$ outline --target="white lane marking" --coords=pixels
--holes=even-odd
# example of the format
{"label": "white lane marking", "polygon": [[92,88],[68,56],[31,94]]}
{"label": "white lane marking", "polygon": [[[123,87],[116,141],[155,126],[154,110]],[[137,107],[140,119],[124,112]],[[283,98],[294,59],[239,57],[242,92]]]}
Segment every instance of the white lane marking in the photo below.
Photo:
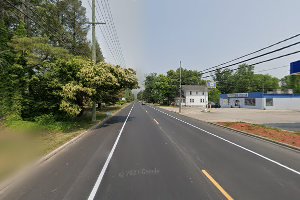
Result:
{"label": "white lane marking", "polygon": [[101,171],[93,188],[88,198],[88,200],[93,200],[97,192],[102,180],[107,168],[110,161],[112,157],[117,145],[124,128],[129,117],[133,109],[134,105],[134,103],[126,119],[123,124],[122,128],[121,128],[117,138],[111,150],[103,167]]}
{"label": "white lane marking", "polygon": [[155,124],[159,124],[157,120],[156,119],[152,119],[157,123]]}
{"label": "white lane marking", "polygon": [[146,111],[145,109],[146,113],[148,113],[147,109]]}
{"label": "white lane marking", "polygon": [[181,122],[193,127],[206,133],[224,141],[242,149],[260,157],[273,163],[282,167],[299,175],[300,175],[300,172],[287,166],[269,158],[260,154],[256,152],[246,148],[242,146],[228,140],[224,138],[214,134],[210,132],[196,126],[182,120],[166,113],[153,107],[149,106],[150,107],[164,114]]}

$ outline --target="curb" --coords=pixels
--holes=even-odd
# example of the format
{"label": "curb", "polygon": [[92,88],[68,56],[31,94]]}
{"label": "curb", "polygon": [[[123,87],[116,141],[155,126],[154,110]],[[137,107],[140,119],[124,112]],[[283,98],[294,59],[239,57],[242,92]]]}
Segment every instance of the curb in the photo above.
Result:
{"label": "curb", "polygon": [[88,129],[84,131],[69,141],[60,146],[51,152],[44,156],[34,163],[26,167],[25,168],[25,169],[21,171],[14,176],[8,179],[9,180],[4,180],[3,183],[0,184],[0,194],[15,182],[15,180],[16,180],[23,176],[26,176],[27,173],[30,173],[30,170],[33,170],[33,168],[37,168],[38,167],[46,161],[53,157],[60,152],[68,147],[72,144],[76,142],[84,136],[90,131],[102,126],[105,123],[114,116],[116,115],[124,109],[128,107],[131,104],[128,104],[110,116],[105,117],[103,120],[94,125]]}
{"label": "curb", "polygon": [[257,135],[243,131],[239,130],[229,127],[212,122],[206,122],[208,123],[212,125],[213,125],[226,129],[242,134],[247,136],[252,137],[263,140],[285,147],[293,150],[300,151],[300,148],[287,144],[276,141],[262,136]]}
{"label": "curb", "polygon": [[187,116],[177,112],[178,111],[169,111],[169,110],[162,108],[158,107],[161,109],[167,110],[167,111],[172,112],[173,112],[182,116],[188,117],[196,120],[210,124],[216,126],[233,131],[243,135],[245,135],[249,137],[254,137],[254,138],[263,140],[267,142],[268,142],[284,147],[293,150],[297,150],[295,151],[300,152],[300,148],[287,144],[276,141],[262,136],[260,136],[250,133],[243,131],[228,127],[212,122],[209,122],[201,120]]}

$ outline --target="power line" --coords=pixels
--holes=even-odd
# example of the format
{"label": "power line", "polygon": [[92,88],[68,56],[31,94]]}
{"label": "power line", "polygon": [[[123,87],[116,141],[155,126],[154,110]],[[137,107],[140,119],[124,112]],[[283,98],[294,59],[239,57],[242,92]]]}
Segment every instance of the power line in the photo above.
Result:
{"label": "power line", "polygon": [[[109,51],[112,56],[112,57],[117,65],[117,63],[118,63],[116,58],[114,54],[113,54],[110,46],[108,42],[108,40],[105,34],[104,33],[103,29],[102,28],[101,26],[100,29],[100,30],[104,38],[104,42],[105,41],[107,48],[108,46]],[[92,7],[89,1],[87,0],[88,3],[90,8],[92,9]],[[98,10],[97,13],[99,16]],[[104,30],[106,30],[105,28]],[[98,21],[98,18],[97,19]]]}
{"label": "power line", "polygon": [[[110,44],[112,44],[111,48],[114,50],[112,52],[116,53],[113,56],[117,59],[114,59],[119,61],[116,61],[116,64],[120,64],[121,62],[120,57],[117,52],[116,48],[117,48],[112,37],[112,33],[110,28],[106,27],[104,28],[104,32],[105,32],[107,37],[110,41]],[[97,10],[96,9],[99,19],[100,17],[100,20],[102,15],[103,20],[106,21],[108,20],[104,17],[104,16],[102,12],[101,11],[102,11],[100,6],[97,0],[97,4],[99,11]],[[108,24],[107,22],[108,26],[110,26],[109,22]],[[100,15],[101,13],[101,16]]]}
{"label": "power line", "polygon": [[294,35],[290,37],[275,43],[268,46],[255,51],[239,57],[229,61],[223,63],[213,67],[208,68],[202,71],[206,71],[211,69],[216,68],[223,65],[227,64],[240,59],[254,54],[262,51],[277,45],[290,40],[300,36],[300,34],[295,34],[297,35]]}
{"label": "power line", "polygon": [[285,66],[278,67],[266,69],[264,70],[256,71],[256,73],[268,71],[272,70],[276,70],[277,69],[289,67],[289,65],[285,65]]}
{"label": "power line", "polygon": [[[122,51],[115,26],[111,12],[109,3],[104,1],[104,3],[101,1],[100,0],[101,5],[97,2],[99,10],[103,18],[107,21],[109,26],[108,28],[109,35],[115,48],[117,56],[118,56],[120,63],[121,64],[125,65],[125,60],[123,56]],[[102,11],[103,9],[103,13]]]}
{"label": "power line", "polygon": [[97,4],[102,17],[105,21],[107,21],[108,26],[107,29],[109,33],[109,35],[113,45],[114,45],[114,49],[116,54],[117,55],[119,60],[118,59],[119,63],[117,64],[121,64],[122,62],[122,60],[118,50],[118,45],[117,47],[116,41],[114,37],[114,36],[111,24],[110,25],[110,20],[107,16],[107,12],[104,7],[102,3],[102,1],[100,1],[102,6],[102,10],[100,4],[99,5],[99,1],[97,1]]}
{"label": "power line", "polygon": [[223,67],[218,68],[214,70],[211,70],[203,73],[201,74],[205,74],[208,73],[213,72],[220,69],[228,68],[235,65],[244,63],[251,60],[265,56],[276,52],[281,51],[283,50],[299,44],[300,44],[300,42],[295,42],[297,43],[294,43],[290,45],[274,50],[270,52],[265,53],[251,58],[241,61],[240,61],[236,63],[231,64]]}
{"label": "power line", "polygon": [[[260,64],[274,60],[284,57],[292,55],[299,53],[300,53],[300,51],[296,51],[291,53],[286,54],[276,57],[262,61],[255,63],[249,65],[252,66]],[[235,71],[241,68],[242,67],[237,67],[239,68],[232,69],[229,71]],[[214,75],[210,75],[206,76],[201,78],[204,78],[212,77]],[[212,71],[217,71],[218,69],[214,70]]]}
{"label": "power line", "polygon": [[115,37],[117,41],[117,43],[119,47],[119,49],[123,63],[125,64],[123,65],[126,65],[122,50],[122,49],[119,38],[117,32],[114,22],[113,16],[111,10],[110,3],[108,2],[110,1],[104,0],[106,7],[109,12],[110,22],[112,22],[114,33]]}

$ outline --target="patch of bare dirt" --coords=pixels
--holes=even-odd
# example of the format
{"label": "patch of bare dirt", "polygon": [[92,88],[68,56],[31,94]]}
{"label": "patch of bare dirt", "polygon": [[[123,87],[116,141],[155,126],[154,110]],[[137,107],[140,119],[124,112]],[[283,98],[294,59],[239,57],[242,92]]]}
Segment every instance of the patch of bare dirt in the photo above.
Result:
{"label": "patch of bare dirt", "polygon": [[218,122],[218,124],[231,128],[242,131],[252,134],[264,137],[275,141],[297,147],[300,147],[300,135],[299,133],[291,132],[283,130],[271,128],[259,125],[252,124],[241,122]]}

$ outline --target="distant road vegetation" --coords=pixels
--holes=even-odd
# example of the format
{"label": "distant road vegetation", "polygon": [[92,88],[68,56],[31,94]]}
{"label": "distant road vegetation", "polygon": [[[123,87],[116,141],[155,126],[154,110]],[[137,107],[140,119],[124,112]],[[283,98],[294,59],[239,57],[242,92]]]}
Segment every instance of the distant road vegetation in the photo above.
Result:
{"label": "distant road vegetation", "polygon": [[[217,88],[209,90],[209,102],[219,103],[220,94],[233,93],[262,92],[271,91],[275,89],[293,89],[295,93],[300,93],[300,76],[287,76],[281,79],[282,80],[267,74],[254,74],[254,67],[246,64],[242,64],[235,71],[228,69],[222,69],[215,70],[211,76],[213,81],[217,82]],[[175,70],[170,70],[165,74],[160,74],[152,73],[147,75],[144,83],[145,87],[145,90],[138,93],[138,99],[154,103],[169,105],[174,101],[175,97],[179,97],[179,69]],[[202,79],[201,71],[184,69],[182,71],[182,85],[205,85],[207,81]]]}

